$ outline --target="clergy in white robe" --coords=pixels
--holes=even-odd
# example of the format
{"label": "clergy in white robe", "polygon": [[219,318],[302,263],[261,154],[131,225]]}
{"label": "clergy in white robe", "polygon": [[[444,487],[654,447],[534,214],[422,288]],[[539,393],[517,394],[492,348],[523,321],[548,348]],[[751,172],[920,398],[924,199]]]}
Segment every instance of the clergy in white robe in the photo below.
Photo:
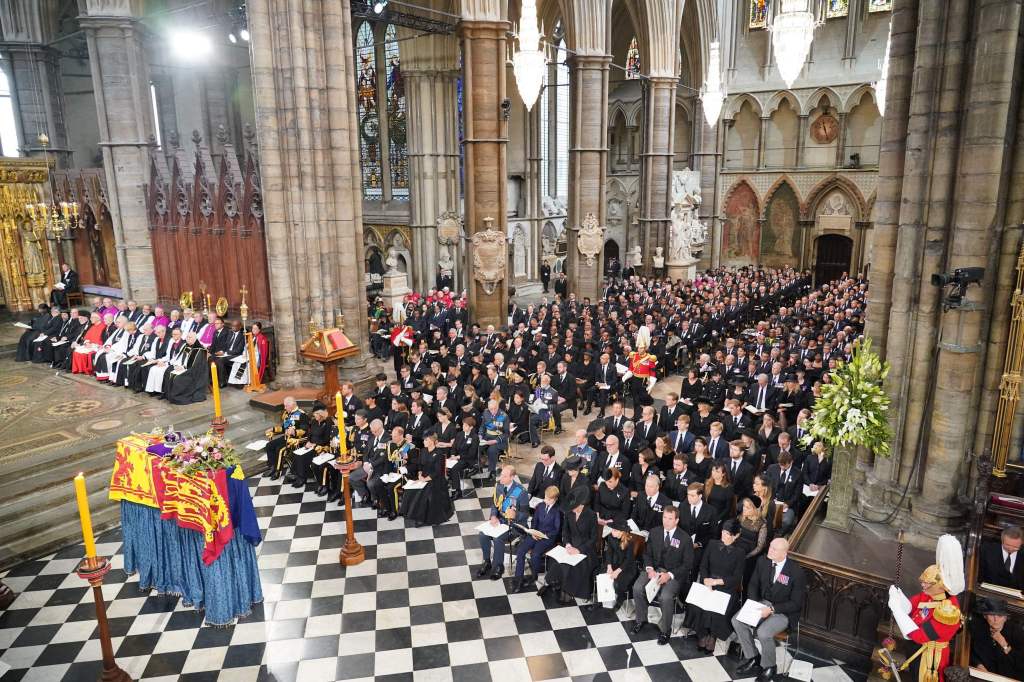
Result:
{"label": "clergy in white robe", "polygon": [[112,360],[116,361],[123,352],[123,346],[126,340],[127,334],[126,326],[130,323],[125,316],[117,316],[113,321],[113,332],[109,324],[107,329],[109,333],[105,339],[102,348],[98,351],[93,359],[94,372],[97,379],[105,382],[110,374],[109,364]]}
{"label": "clergy in white robe", "polygon": [[157,358],[155,363],[149,369],[144,390],[148,393],[161,394],[164,388],[164,378],[168,371],[182,368],[182,356],[185,346],[180,329],[173,329],[172,338],[163,357]]}

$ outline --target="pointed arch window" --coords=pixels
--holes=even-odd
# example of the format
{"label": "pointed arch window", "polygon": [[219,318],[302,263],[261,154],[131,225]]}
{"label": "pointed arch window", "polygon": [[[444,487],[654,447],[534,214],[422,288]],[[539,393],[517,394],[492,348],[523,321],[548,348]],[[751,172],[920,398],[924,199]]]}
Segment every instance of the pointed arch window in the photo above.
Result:
{"label": "pointed arch window", "polygon": [[398,199],[409,199],[409,178],[406,111],[406,99],[400,63],[399,44],[396,39],[396,30],[394,25],[387,25],[384,48],[386,75],[387,120],[389,147],[389,160],[392,197]]}
{"label": "pointed arch window", "polygon": [[363,195],[366,199],[380,199],[383,195],[383,173],[381,155],[381,127],[378,107],[377,66],[375,42],[372,26],[368,23],[363,23],[358,30],[356,39],[357,99],[357,115]]}
{"label": "pointed arch window", "polygon": [[16,120],[14,102],[7,70],[10,66],[10,61],[4,56],[0,61],[0,155],[8,157],[17,157],[22,155],[21,144],[18,127]]}
{"label": "pointed arch window", "polygon": [[638,41],[634,35],[629,45],[626,56],[625,78],[630,79],[635,79],[640,77],[641,65],[640,55],[638,47]]}

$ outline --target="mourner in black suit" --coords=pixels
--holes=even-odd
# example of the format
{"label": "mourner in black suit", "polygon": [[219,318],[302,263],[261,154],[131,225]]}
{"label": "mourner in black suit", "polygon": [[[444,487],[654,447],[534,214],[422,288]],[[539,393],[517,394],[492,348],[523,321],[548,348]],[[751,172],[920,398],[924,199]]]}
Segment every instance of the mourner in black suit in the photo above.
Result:
{"label": "mourner in black suit", "polygon": [[1022,529],[1017,526],[1010,526],[1003,530],[999,543],[992,542],[983,544],[981,551],[980,564],[980,580],[987,583],[1019,589],[1024,589],[1024,560],[1020,552],[1022,541]]}
{"label": "mourner in black suit", "polygon": [[545,490],[550,486],[558,487],[562,479],[563,471],[561,467],[555,460],[555,449],[549,445],[543,445],[540,450],[539,460],[531,476],[527,491],[530,497],[543,498]]}
{"label": "mourner in black suit", "polygon": [[796,522],[798,508],[801,500],[804,481],[801,471],[793,465],[792,456],[787,453],[782,453],[779,462],[768,467],[766,474],[770,480],[776,502],[783,505],[782,525],[778,532],[783,535],[788,534]]}
{"label": "mourner in black suit", "polygon": [[753,479],[755,472],[753,466],[744,460],[740,442],[736,441],[729,446],[730,458],[724,462],[733,485],[734,494],[739,498],[751,496]]}
{"label": "mourner in black suit", "polygon": [[665,494],[660,492],[660,486],[659,479],[655,476],[647,476],[645,482],[645,486],[643,492],[635,498],[630,518],[640,530],[650,531],[662,524],[662,512],[673,503]]}
{"label": "mourner in black suit", "polygon": [[64,286],[61,288],[54,288],[50,294],[50,300],[53,305],[63,308],[68,305],[68,301],[67,294],[78,292],[79,288],[79,278],[77,273],[66,263],[61,263],[61,269],[62,271],[60,281]]}
{"label": "mourner in black suit", "polygon": [[[770,543],[767,555],[758,559],[746,593],[747,598],[764,604],[760,621],[756,628],[741,622],[734,616],[731,621],[745,660],[736,669],[737,674],[746,677],[757,675],[758,682],[766,682],[774,678],[776,660],[775,635],[790,628],[794,628],[799,619],[806,592],[806,579],[802,568],[794,561],[788,559],[789,542],[783,538],[776,538]],[[761,643],[761,654],[758,660],[755,638]]]}
{"label": "mourner in black suit", "polygon": [[633,591],[636,607],[636,623],[633,628],[633,634],[639,634],[646,622],[649,605],[645,588],[651,580],[656,580],[660,585],[661,620],[659,624],[660,634],[657,641],[662,646],[669,642],[676,597],[683,585],[688,585],[694,562],[692,539],[678,527],[679,511],[676,507],[667,507],[662,513],[662,526],[651,530],[643,556],[643,571],[634,584]]}

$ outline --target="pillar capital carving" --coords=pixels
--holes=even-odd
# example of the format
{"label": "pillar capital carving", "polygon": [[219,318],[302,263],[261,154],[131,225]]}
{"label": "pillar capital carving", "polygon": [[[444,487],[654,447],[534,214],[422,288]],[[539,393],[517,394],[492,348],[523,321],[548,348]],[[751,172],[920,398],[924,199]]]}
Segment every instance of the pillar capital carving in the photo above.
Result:
{"label": "pillar capital carving", "polygon": [[398,27],[398,39],[402,40],[401,65],[403,75],[413,75],[451,72],[456,74],[458,66],[458,42],[456,37],[452,35],[430,34],[424,35],[420,32],[404,27]]}
{"label": "pillar capital carving", "polygon": [[462,0],[461,5],[461,15],[464,22],[476,22],[480,21],[491,22],[503,22],[506,18],[503,8],[504,2],[501,0]]}
{"label": "pillar capital carving", "polygon": [[95,18],[100,17],[120,17],[129,18],[142,16],[142,0],[80,0],[81,17]]}
{"label": "pillar capital carving", "polygon": [[611,52],[611,37],[610,33],[612,0],[560,0],[559,3],[564,21],[566,41],[568,49],[581,56],[604,56]]}

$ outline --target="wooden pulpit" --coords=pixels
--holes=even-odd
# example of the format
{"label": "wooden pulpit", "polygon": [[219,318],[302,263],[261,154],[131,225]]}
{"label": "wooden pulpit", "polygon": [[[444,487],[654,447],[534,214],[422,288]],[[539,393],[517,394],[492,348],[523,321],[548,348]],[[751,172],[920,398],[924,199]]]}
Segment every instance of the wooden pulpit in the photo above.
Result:
{"label": "wooden pulpit", "polygon": [[359,353],[359,349],[344,333],[340,328],[316,330],[308,340],[303,343],[300,349],[300,354],[303,358],[317,362],[323,365],[325,381],[324,387],[318,398],[333,414],[335,409],[335,395],[339,390],[339,382],[338,363],[344,359]]}

